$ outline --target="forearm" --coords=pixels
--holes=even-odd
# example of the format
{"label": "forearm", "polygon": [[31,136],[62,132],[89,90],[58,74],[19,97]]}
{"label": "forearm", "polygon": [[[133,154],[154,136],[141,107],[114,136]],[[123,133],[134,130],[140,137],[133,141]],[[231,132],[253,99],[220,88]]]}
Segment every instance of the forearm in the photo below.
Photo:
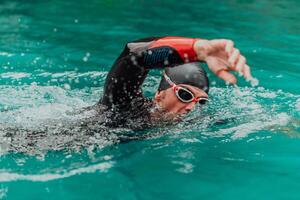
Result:
{"label": "forearm", "polygon": [[[169,64],[173,65],[185,63],[190,62],[198,61],[196,53],[194,50],[194,45],[197,40],[197,39],[192,38],[176,37],[165,37],[156,41],[152,44],[150,45],[149,50],[150,51],[164,47],[169,47],[171,51],[170,50],[169,55],[175,54],[177,53],[181,60],[181,63],[174,63],[170,62]],[[163,58],[168,60],[168,57]]]}
{"label": "forearm", "polygon": [[196,48],[195,44],[199,39],[194,38],[174,37],[164,37],[158,39],[152,43],[148,46],[147,50],[138,53],[141,55],[143,59],[139,59],[139,65],[144,66],[151,69],[156,68],[172,67],[178,65],[191,62],[200,61],[198,53],[197,54],[198,47]]}

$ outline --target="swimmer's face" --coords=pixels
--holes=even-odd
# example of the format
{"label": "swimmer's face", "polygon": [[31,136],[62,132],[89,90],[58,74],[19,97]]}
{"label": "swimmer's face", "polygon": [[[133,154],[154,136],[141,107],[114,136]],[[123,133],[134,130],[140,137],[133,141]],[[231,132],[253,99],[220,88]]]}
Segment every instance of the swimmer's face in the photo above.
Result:
{"label": "swimmer's face", "polygon": [[[185,103],[179,100],[176,95],[173,89],[169,88],[167,89],[156,93],[155,98],[155,102],[165,111],[171,114],[178,115],[183,115],[188,113],[194,109],[198,103],[197,102],[193,102]],[[189,85],[183,84],[177,85],[179,86],[183,86],[188,89],[193,93],[194,97],[204,97],[208,98],[208,95],[202,90],[196,87]]]}

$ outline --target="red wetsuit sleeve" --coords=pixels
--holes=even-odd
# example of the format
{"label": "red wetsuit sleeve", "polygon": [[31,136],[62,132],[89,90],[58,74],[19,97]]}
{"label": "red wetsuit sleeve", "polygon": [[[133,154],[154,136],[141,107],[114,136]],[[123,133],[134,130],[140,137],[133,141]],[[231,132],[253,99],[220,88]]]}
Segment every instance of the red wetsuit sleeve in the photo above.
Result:
{"label": "red wetsuit sleeve", "polygon": [[184,63],[185,61],[185,63],[198,61],[196,52],[194,50],[194,43],[199,39],[194,38],[176,37],[164,37],[162,38],[161,38],[152,43],[149,47],[149,49],[160,47],[170,47],[176,50],[181,58]]}

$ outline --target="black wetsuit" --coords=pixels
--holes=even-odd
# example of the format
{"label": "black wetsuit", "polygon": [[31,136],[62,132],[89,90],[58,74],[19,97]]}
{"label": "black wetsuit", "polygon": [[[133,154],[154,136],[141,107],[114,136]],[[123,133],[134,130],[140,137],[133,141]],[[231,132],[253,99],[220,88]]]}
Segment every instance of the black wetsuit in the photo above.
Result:
{"label": "black wetsuit", "polygon": [[193,48],[194,43],[197,39],[178,37],[165,37],[161,38],[148,38],[135,41],[126,44],[125,48],[121,54],[114,63],[106,79],[103,98],[98,103],[104,105],[109,109],[114,111],[112,116],[115,125],[119,124],[128,123],[128,120],[133,120],[146,118],[146,121],[149,121],[149,113],[152,106],[151,101],[145,98],[141,90],[141,87],[150,69],[170,67],[190,62],[197,61],[196,55]]}

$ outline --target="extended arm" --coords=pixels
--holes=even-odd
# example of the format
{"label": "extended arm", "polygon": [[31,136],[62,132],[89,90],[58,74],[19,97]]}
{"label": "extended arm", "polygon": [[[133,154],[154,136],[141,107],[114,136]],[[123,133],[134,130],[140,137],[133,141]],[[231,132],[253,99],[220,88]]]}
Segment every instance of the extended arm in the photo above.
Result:
{"label": "extended arm", "polygon": [[104,90],[104,94],[101,103],[110,107],[113,105],[125,106],[134,99],[142,97],[141,86],[147,75],[150,69],[176,66],[185,63],[199,61],[203,61],[207,63],[210,70],[225,81],[231,83],[236,83],[236,77],[228,71],[233,70],[243,74],[246,79],[251,79],[250,69],[246,62],[245,57],[241,55],[238,49],[234,48],[234,44],[231,40],[221,39],[211,40],[177,37],[164,37],[162,38],[148,38],[128,43],[123,51],[114,64],[106,79]]}

